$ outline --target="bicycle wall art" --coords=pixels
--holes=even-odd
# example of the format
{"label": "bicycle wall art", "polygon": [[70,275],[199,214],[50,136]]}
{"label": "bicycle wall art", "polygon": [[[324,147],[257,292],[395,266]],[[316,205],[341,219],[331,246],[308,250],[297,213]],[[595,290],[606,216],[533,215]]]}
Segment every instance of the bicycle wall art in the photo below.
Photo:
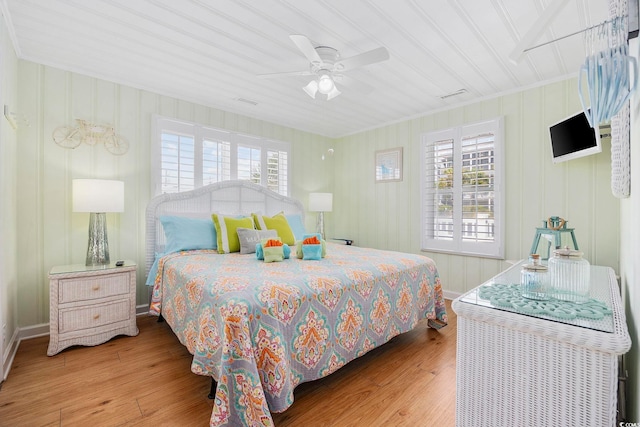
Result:
{"label": "bicycle wall art", "polygon": [[63,126],[54,129],[52,136],[55,143],[61,147],[72,149],[77,148],[80,144],[84,143],[92,146],[98,143],[103,143],[106,150],[115,155],[123,155],[128,151],[129,143],[123,136],[116,134],[114,128],[110,126],[94,124],[84,120],[76,119],[77,126],[73,127]]}

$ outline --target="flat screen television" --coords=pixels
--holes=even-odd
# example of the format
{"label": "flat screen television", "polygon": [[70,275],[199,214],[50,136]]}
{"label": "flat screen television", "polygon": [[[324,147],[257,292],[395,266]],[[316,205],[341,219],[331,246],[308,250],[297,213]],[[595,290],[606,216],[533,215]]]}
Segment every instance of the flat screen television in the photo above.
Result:
{"label": "flat screen television", "polygon": [[550,126],[550,137],[553,159],[553,163],[557,163],[574,159],[602,152],[601,141],[599,127],[592,128],[589,124],[586,115],[582,111]]}

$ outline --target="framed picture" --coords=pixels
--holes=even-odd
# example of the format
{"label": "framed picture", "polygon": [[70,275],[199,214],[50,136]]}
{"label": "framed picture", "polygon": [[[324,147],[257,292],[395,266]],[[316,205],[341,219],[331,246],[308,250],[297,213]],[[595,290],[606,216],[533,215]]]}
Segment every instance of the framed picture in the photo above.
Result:
{"label": "framed picture", "polygon": [[403,177],[403,148],[401,147],[391,149],[376,151],[375,154],[375,183],[388,182],[393,182],[402,181]]}

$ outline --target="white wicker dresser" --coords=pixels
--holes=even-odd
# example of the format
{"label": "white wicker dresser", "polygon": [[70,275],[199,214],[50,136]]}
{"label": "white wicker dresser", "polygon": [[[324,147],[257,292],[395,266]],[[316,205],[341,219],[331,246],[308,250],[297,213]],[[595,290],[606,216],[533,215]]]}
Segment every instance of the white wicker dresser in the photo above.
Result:
{"label": "white wicker dresser", "polygon": [[136,322],[136,264],[127,260],[123,266],[117,267],[113,264],[105,266],[87,266],[79,264],[53,267],[49,273],[50,285],[50,339],[47,354],[51,356],[72,345],[81,345],[94,346],[105,342],[118,335],[134,336],[138,334]]}
{"label": "white wicker dresser", "polygon": [[[457,314],[457,374],[456,426],[614,426],[616,421],[618,374],[618,357],[628,351],[631,345],[614,271],[607,267],[591,266],[591,297],[605,303],[613,312],[600,320],[575,319],[566,321],[544,315],[527,315],[493,305],[490,301],[480,297],[480,286],[454,300],[452,307]],[[519,283],[521,262],[486,282],[482,286]]]}

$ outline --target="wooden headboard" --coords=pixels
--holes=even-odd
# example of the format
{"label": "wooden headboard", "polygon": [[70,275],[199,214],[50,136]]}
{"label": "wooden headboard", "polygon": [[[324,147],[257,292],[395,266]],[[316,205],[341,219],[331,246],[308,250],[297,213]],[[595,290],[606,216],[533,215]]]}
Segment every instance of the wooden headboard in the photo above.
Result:
{"label": "wooden headboard", "polygon": [[304,209],[302,203],[295,199],[281,195],[249,181],[236,180],[216,183],[186,192],[162,194],[150,200],[146,210],[146,264],[145,275],[148,273],[157,253],[164,252],[165,237],[162,225],[158,218],[163,215],[185,216],[195,218],[210,218],[212,213],[219,213],[229,215],[249,215],[253,212],[271,216],[281,212],[288,214],[300,214],[304,216]]}

